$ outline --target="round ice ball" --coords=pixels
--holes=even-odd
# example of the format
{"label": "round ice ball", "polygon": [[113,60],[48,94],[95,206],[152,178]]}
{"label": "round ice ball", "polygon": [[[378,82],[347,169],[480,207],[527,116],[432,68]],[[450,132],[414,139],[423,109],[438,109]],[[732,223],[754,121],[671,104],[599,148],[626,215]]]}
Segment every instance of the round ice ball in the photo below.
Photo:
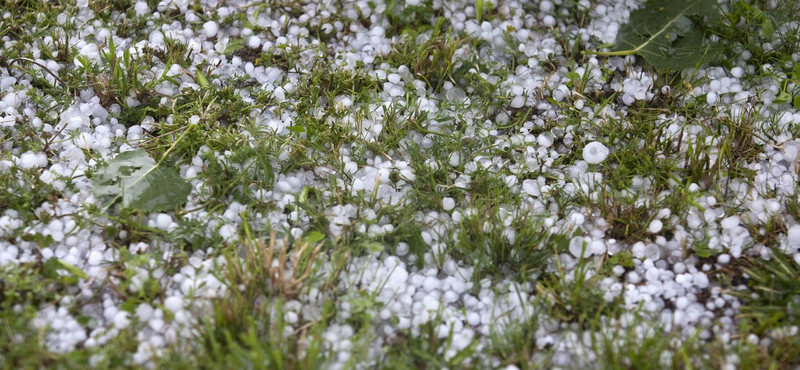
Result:
{"label": "round ice ball", "polygon": [[651,221],[648,227],[648,232],[653,233],[653,234],[658,233],[662,230],[663,226],[663,222],[657,219]]}
{"label": "round ice ball", "polygon": [[569,251],[574,257],[578,258],[583,257],[586,251],[587,246],[586,245],[586,240],[580,236],[576,236],[570,240],[569,245]]}
{"label": "round ice ball", "polygon": [[584,159],[587,163],[594,164],[598,164],[602,162],[608,157],[609,151],[607,147],[603,144],[595,141],[588,144],[584,147],[583,151],[583,155]]}
{"label": "round ice ball", "polygon": [[203,31],[204,35],[208,38],[211,38],[216,36],[219,30],[219,27],[217,23],[212,21],[209,21],[203,24]]}
{"label": "round ice ball", "polygon": [[177,296],[171,296],[167,298],[166,298],[164,302],[164,307],[171,311],[171,312],[175,313],[182,310],[183,306],[183,303],[181,298]]}
{"label": "round ice ball", "polygon": [[794,247],[800,247],[800,224],[797,224],[792,226],[788,229],[787,236],[789,245],[793,246]]}
{"label": "round ice ball", "polygon": [[150,10],[147,3],[143,1],[138,1],[134,6],[134,11],[137,16],[143,16],[150,12]]}

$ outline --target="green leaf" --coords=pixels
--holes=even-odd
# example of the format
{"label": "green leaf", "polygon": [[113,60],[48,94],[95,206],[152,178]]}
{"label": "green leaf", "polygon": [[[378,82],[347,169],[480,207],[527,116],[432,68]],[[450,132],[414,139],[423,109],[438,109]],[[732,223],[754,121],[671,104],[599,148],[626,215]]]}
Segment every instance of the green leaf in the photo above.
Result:
{"label": "green leaf", "polygon": [[325,234],[315,230],[310,232],[305,235],[305,240],[310,243],[313,244],[318,242],[324,239],[325,238]]}
{"label": "green leaf", "polygon": [[306,203],[308,200],[309,187],[307,186],[305,186],[302,190],[298,196],[297,201],[299,203]]}
{"label": "green leaf", "polygon": [[608,263],[610,266],[614,266],[619,265],[625,267],[630,268],[634,267],[633,257],[630,251],[620,251],[619,253],[615,254],[609,258]]}
{"label": "green leaf", "polygon": [[622,27],[618,35],[616,44],[612,47],[611,52],[599,52],[594,54],[603,55],[627,55],[636,54],[642,56],[654,67],[661,70],[680,70],[706,64],[717,59],[723,47],[719,44],[706,44],[704,28],[695,18],[708,17],[711,21],[720,17],[717,0],[649,0],[644,7],[632,12],[629,23]]}
{"label": "green leaf", "polygon": [[261,150],[257,151],[255,155],[256,171],[256,176],[264,181],[265,184],[270,187],[272,186],[274,179],[273,169],[268,152],[267,148],[262,148]]}
{"label": "green leaf", "polygon": [[32,242],[36,242],[41,248],[45,248],[51,245],[54,241],[52,235],[44,235],[40,233],[34,233],[32,234],[25,234],[20,237],[25,241]]}
{"label": "green leaf", "polygon": [[697,242],[696,242],[693,248],[697,256],[703,258],[708,258],[715,255],[721,253],[721,250],[711,249],[708,246],[708,240],[702,240]]}
{"label": "green leaf", "polygon": [[52,257],[46,261],[43,266],[45,275],[55,279],[58,276],[57,271],[62,270],[66,271],[72,275],[76,277],[86,279],[87,275],[81,270],[75,266],[55,257]]}
{"label": "green leaf", "polygon": [[796,96],[795,95],[793,102],[793,107],[796,109],[800,109],[800,94]]}
{"label": "green leaf", "polygon": [[476,0],[475,3],[475,11],[476,21],[480,23],[481,22],[484,8],[484,0]]}
{"label": "green leaf", "polygon": [[231,39],[226,46],[222,54],[228,56],[245,47],[246,44],[244,39]]}
{"label": "green leaf", "polygon": [[788,102],[792,100],[792,95],[785,91],[783,91],[778,94],[773,102],[776,104],[782,104]]}
{"label": "green leaf", "polygon": [[210,84],[207,79],[203,72],[199,69],[197,69],[195,75],[195,80],[201,88],[206,88],[210,87]]}
{"label": "green leaf", "polygon": [[298,125],[294,125],[292,126],[288,126],[287,128],[290,132],[298,134],[305,132],[307,130],[302,126]]}
{"label": "green leaf", "polygon": [[122,310],[132,314],[134,314],[139,302],[135,299],[130,298],[126,300],[119,306]]}
{"label": "green leaf", "polygon": [[581,77],[577,72],[571,71],[569,72],[567,72],[565,76],[569,79],[571,83],[573,83],[577,81],[580,81]]}
{"label": "green leaf", "polygon": [[364,243],[364,246],[371,252],[376,253],[384,251],[385,248],[383,244],[375,241],[369,241]]}
{"label": "green leaf", "polygon": [[172,170],[163,168],[157,164],[142,148],[137,150],[120,153],[106,164],[95,171],[92,177],[93,191],[95,197],[100,198],[110,196],[114,197],[111,202],[121,199],[123,207],[143,210],[148,212],[172,210],[184,204],[191,190],[191,185],[184,180],[179,174]]}
{"label": "green leaf", "polygon": [[772,21],[768,18],[765,17],[763,21],[761,26],[762,28],[762,36],[766,39],[772,39],[774,32],[774,27]]}

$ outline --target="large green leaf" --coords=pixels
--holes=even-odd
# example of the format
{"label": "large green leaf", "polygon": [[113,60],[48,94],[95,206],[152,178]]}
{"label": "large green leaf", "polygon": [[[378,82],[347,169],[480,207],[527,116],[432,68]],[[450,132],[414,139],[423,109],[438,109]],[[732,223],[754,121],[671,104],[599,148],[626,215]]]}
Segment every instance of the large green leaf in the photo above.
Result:
{"label": "large green leaf", "polygon": [[629,23],[622,27],[617,37],[617,41],[610,51],[595,53],[601,55],[627,55],[636,54],[642,56],[653,66],[658,69],[679,70],[703,65],[716,59],[722,50],[722,45],[705,43],[704,27],[697,22],[704,17],[709,21],[718,19],[720,14],[716,0],[649,0],[644,7],[632,12]]}
{"label": "large green leaf", "polygon": [[192,186],[173,170],[162,168],[142,149],[137,149],[119,154],[105,165],[97,169],[92,176],[93,191],[96,198],[112,196],[111,203],[121,199],[122,207],[140,209],[148,212],[159,211],[168,211],[180,206],[185,203],[190,192]]}

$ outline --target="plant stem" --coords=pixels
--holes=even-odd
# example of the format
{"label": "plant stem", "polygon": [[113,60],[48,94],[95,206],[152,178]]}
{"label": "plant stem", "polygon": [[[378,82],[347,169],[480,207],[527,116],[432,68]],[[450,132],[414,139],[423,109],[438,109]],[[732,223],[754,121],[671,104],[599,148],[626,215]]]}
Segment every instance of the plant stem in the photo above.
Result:
{"label": "plant stem", "polygon": [[636,50],[631,49],[633,50],[613,51],[604,52],[600,51],[583,51],[583,54],[595,55],[608,56],[626,56],[635,54]]}

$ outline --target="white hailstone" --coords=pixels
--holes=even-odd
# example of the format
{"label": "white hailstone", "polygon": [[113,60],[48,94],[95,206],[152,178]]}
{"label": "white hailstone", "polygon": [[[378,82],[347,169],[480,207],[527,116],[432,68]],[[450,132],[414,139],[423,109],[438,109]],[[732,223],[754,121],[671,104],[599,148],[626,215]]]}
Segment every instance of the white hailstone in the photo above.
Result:
{"label": "white hailstone", "polygon": [[[13,77],[7,76],[5,77],[0,77],[0,90],[5,90],[17,82],[17,79]],[[48,36],[49,37],[45,37],[45,40],[51,40],[51,44],[53,39]]]}
{"label": "white hailstone", "polygon": [[409,251],[409,246],[406,242],[402,242],[397,245],[395,252],[398,256],[405,256]]}
{"label": "white hailstone", "polygon": [[148,304],[144,303],[137,306],[135,313],[140,323],[148,322],[153,316],[154,311],[153,307]]}
{"label": "white hailstone", "polygon": [[696,272],[694,275],[694,280],[693,278],[694,285],[702,289],[706,289],[709,285],[709,281],[708,277],[705,273],[701,272]]}
{"label": "white hailstone", "polygon": [[403,289],[408,279],[409,275],[406,269],[398,266],[399,267],[394,268],[384,283],[384,289],[391,289],[397,291]]}
{"label": "white hailstone", "polygon": [[553,144],[554,140],[554,136],[551,132],[547,131],[545,131],[538,136],[537,140],[538,144],[546,148],[548,148]]}
{"label": "white hailstone", "polygon": [[175,313],[180,312],[183,308],[183,302],[181,297],[177,296],[171,296],[167,298],[166,298],[163,303],[165,308],[166,308],[173,313]]}
{"label": "white hailstone", "polygon": [[634,271],[630,271],[627,275],[627,279],[629,283],[633,284],[637,284],[641,282],[642,281],[641,277],[638,273]]}
{"label": "white hailstone", "polygon": [[744,69],[741,67],[735,67],[730,70],[732,77],[741,78],[744,74]]}
{"label": "white hailstone", "polygon": [[455,201],[453,198],[449,197],[445,197],[442,201],[442,205],[445,211],[450,211],[455,208]]}
{"label": "white hailstone", "polygon": [[104,257],[102,252],[97,251],[94,251],[90,252],[87,259],[87,263],[91,266],[96,266],[102,263]]}
{"label": "white hailstone", "polygon": [[645,256],[648,260],[655,261],[659,260],[661,257],[661,252],[659,247],[655,244],[650,244],[645,247]]}
{"label": "white hailstone", "polygon": [[273,96],[278,102],[282,102],[286,100],[285,94],[285,90],[281,87],[280,86],[273,90]]}
{"label": "white hailstone", "polygon": [[[157,317],[152,319],[148,322],[148,326],[153,330],[157,332],[160,332],[166,325],[163,319]],[[158,312],[160,311],[155,311]]]}
{"label": "white hailstone", "polygon": [[388,88],[388,92],[390,96],[395,97],[400,97],[404,95],[405,91],[403,87],[399,85],[392,85]]}
{"label": "white hailstone", "polygon": [[778,200],[774,199],[769,199],[766,204],[766,208],[769,213],[771,214],[775,214],[781,211],[782,207],[781,203]]}
{"label": "white hailstone", "polygon": [[444,293],[444,294],[443,298],[444,302],[449,304],[453,303],[457,301],[459,297],[458,294],[450,290],[449,290]]}
{"label": "white hailstone", "polygon": [[169,215],[164,213],[160,213],[156,218],[156,224],[157,228],[163,230],[167,230],[172,222],[172,217]]}
{"label": "white hailstone", "polygon": [[592,164],[598,164],[603,162],[607,158],[609,151],[607,147],[603,144],[595,141],[588,144],[584,147],[583,152],[583,157],[586,162]]}
{"label": "white hailstone", "polygon": [[292,311],[289,311],[284,314],[284,321],[291,325],[296,325],[299,320],[298,314],[297,313]]}
{"label": "white hailstone", "polygon": [[114,326],[119,329],[123,329],[127,327],[130,323],[129,315],[127,312],[123,311],[118,311],[114,317]]}
{"label": "white hailstone", "polygon": [[543,20],[543,24],[547,27],[552,27],[556,25],[556,19],[551,15],[546,15]]}
{"label": "white hailstone", "polygon": [[4,103],[6,107],[10,107],[15,108],[19,106],[19,99],[18,99],[16,94],[12,92],[8,92],[4,97],[3,96],[2,103]]}
{"label": "white hailstone", "polygon": [[645,256],[645,251],[646,247],[644,243],[642,242],[636,242],[631,248],[631,252],[633,256],[639,259],[643,259]]}
{"label": "white hailstone", "polygon": [[134,11],[137,16],[143,16],[150,12],[150,10],[146,2],[142,1],[138,1],[134,6]]}
{"label": "white hailstone", "polygon": [[230,242],[234,240],[236,235],[236,227],[230,224],[226,224],[219,228],[219,234],[225,241]]}
{"label": "white hailstone", "polygon": [[675,300],[675,304],[676,308],[680,310],[684,310],[689,306],[690,302],[688,298],[686,297],[680,297]]}
{"label": "white hailstone", "polygon": [[43,167],[47,165],[47,158],[42,154],[28,151],[24,153],[20,156],[18,165],[23,168]]}
{"label": "white hailstone", "polygon": [[255,49],[259,48],[261,45],[261,41],[260,37],[254,35],[249,38],[247,43],[248,47]]}
{"label": "white hailstone", "polygon": [[288,193],[292,192],[293,188],[291,184],[286,180],[280,180],[276,185],[276,186],[280,191],[284,193]]}
{"label": "white hailstone", "polygon": [[456,152],[453,153],[452,152],[449,158],[449,162],[452,167],[456,167],[460,165],[461,161],[461,158],[460,153]]}
{"label": "white hailstone", "polygon": [[582,225],[585,221],[585,216],[579,212],[575,212],[569,215],[569,217],[570,221],[576,225]]}
{"label": "white hailstone", "polygon": [[717,104],[718,98],[717,94],[714,92],[709,92],[706,96],[706,101],[709,105],[713,106]]}
{"label": "white hailstone", "polygon": [[504,177],[504,181],[508,187],[513,187],[517,184],[519,179],[515,176],[513,175],[509,175]]}
{"label": "white hailstone", "polygon": [[92,134],[86,133],[81,133],[75,137],[72,142],[76,147],[87,149],[91,149],[96,146],[96,142],[95,138]]}
{"label": "white hailstone", "polygon": [[213,21],[209,21],[203,24],[203,33],[207,38],[211,38],[217,35],[219,28],[218,24]]}
{"label": "white hailstone", "polygon": [[623,94],[622,99],[623,103],[628,106],[632,105],[635,101],[635,100],[634,96],[628,93],[624,93],[626,94]]}
{"label": "white hailstone", "polygon": [[509,105],[510,105],[511,108],[518,109],[523,107],[525,103],[526,99],[524,96],[519,95],[514,97]]}
{"label": "white hailstone", "polygon": [[415,181],[416,177],[414,173],[412,168],[408,167],[403,169],[400,172],[400,177],[406,181],[411,182]]}
{"label": "white hailstone", "polygon": [[589,245],[589,251],[594,255],[600,255],[606,253],[607,247],[604,241],[600,240],[593,240]]}
{"label": "white hailstone", "polygon": [[428,292],[432,292],[440,288],[441,287],[441,283],[437,278],[433,276],[429,276],[424,279],[423,284],[423,289]]}
{"label": "white hailstone", "polygon": [[447,274],[451,276],[455,275],[457,271],[457,267],[456,263],[452,260],[447,260],[449,261],[446,261],[443,267],[444,272]]}
{"label": "white hailstone", "polygon": [[529,179],[525,179],[522,184],[522,188],[523,192],[529,195],[533,196],[537,196],[541,195],[538,185],[535,180]]}
{"label": "white hailstone", "polygon": [[562,101],[568,96],[569,90],[565,85],[561,85],[552,92],[552,97],[557,101]]}
{"label": "white hailstone", "polygon": [[569,243],[569,251],[574,257],[578,258],[582,257],[585,253],[586,246],[584,245],[586,241],[582,236],[578,236],[571,239]]}
{"label": "white hailstone", "polygon": [[657,219],[653,220],[652,220],[648,226],[648,232],[655,234],[661,231],[663,227],[663,222]]}
{"label": "white hailstone", "polygon": [[720,254],[717,258],[717,262],[720,264],[724,265],[729,263],[730,261],[730,255],[726,254]]}
{"label": "white hailstone", "polygon": [[472,311],[467,314],[467,322],[469,325],[474,327],[480,325],[481,321],[481,317],[479,313]]}
{"label": "white hailstone", "polygon": [[739,225],[740,221],[740,220],[739,216],[734,215],[723,219],[722,221],[721,219],[720,226],[724,229],[731,229]]}
{"label": "white hailstone", "polygon": [[795,224],[788,229],[787,234],[787,240],[789,245],[793,247],[800,247],[800,224]]}
{"label": "white hailstone", "polygon": [[138,242],[140,243],[132,244],[129,246],[129,250],[133,253],[146,253],[149,248],[149,244],[142,242]]}

